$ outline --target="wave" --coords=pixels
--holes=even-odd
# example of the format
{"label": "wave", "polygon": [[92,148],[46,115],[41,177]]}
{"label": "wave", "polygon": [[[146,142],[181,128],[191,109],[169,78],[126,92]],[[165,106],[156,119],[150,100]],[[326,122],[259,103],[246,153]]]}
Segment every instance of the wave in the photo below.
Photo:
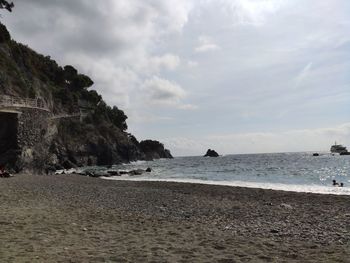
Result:
{"label": "wave", "polygon": [[235,187],[256,188],[273,190],[293,192],[308,193],[324,194],[341,195],[350,195],[350,187],[335,187],[331,186],[309,185],[295,185],[291,184],[269,183],[254,182],[236,181],[217,181],[194,179],[172,179],[142,178],[138,178],[122,177],[124,178],[116,177],[101,177],[102,179],[111,180],[127,181],[158,182],[172,182],[183,183],[204,184],[208,185],[229,186]]}

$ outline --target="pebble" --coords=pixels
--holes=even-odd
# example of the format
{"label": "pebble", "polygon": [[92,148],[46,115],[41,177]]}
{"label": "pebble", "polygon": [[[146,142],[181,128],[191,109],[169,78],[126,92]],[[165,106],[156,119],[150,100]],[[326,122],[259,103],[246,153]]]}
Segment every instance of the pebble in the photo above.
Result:
{"label": "pebble", "polygon": [[288,209],[293,209],[293,207],[291,205],[284,203],[283,202],[280,206],[280,207]]}

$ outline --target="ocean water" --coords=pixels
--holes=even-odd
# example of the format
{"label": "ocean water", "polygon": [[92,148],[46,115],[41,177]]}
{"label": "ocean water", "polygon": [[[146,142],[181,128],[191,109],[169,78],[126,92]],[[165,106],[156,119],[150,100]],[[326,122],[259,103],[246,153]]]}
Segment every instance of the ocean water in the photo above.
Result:
{"label": "ocean water", "polygon": [[[152,168],[152,172],[144,174],[140,176],[128,176],[105,178],[111,180],[165,181],[196,183],[237,186],[270,189],[289,191],[350,195],[350,156],[345,156],[333,155],[329,153],[322,153],[317,157],[312,156],[312,153],[277,153],[273,154],[261,154],[227,155],[216,158],[202,157],[180,157],[173,159],[163,159],[150,162],[139,162],[123,165],[113,166],[113,169],[122,169],[124,170]],[[344,183],[344,187],[335,187],[331,185],[333,179]],[[98,168],[100,170],[108,168]]]}

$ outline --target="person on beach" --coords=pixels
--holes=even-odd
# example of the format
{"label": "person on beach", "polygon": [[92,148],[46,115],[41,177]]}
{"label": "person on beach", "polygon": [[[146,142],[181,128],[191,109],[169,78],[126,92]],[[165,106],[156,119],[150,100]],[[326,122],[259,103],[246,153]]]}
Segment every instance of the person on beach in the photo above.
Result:
{"label": "person on beach", "polygon": [[3,177],[3,175],[5,171],[3,166],[1,164],[0,167],[0,177]]}
{"label": "person on beach", "polygon": [[3,165],[1,165],[0,168],[0,178],[6,178],[11,177],[11,174],[6,171]]}
{"label": "person on beach", "polygon": [[336,183],[336,180],[332,180],[333,184],[333,186],[342,187],[344,187],[344,183],[340,183],[340,185],[337,181]]}

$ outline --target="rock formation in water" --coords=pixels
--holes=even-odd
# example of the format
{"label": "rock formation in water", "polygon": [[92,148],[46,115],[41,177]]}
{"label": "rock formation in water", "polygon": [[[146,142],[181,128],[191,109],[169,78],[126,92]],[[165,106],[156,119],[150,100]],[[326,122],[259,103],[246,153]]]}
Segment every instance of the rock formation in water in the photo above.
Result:
{"label": "rock formation in water", "polygon": [[204,157],[219,157],[219,154],[214,150],[208,149],[206,155],[205,153]]}
{"label": "rock formation in water", "polygon": [[117,107],[109,107],[97,92],[89,89],[94,83],[88,76],[81,74],[72,66],[61,67],[48,56],[40,55],[28,47],[12,40],[5,26],[0,23],[0,164],[17,172],[23,171],[48,172],[58,169],[80,166],[103,165],[110,165],[139,160],[150,160],[158,158],[172,158],[171,154],[161,143],[154,141],[146,141],[140,142],[132,135],[127,132],[126,114]]}

